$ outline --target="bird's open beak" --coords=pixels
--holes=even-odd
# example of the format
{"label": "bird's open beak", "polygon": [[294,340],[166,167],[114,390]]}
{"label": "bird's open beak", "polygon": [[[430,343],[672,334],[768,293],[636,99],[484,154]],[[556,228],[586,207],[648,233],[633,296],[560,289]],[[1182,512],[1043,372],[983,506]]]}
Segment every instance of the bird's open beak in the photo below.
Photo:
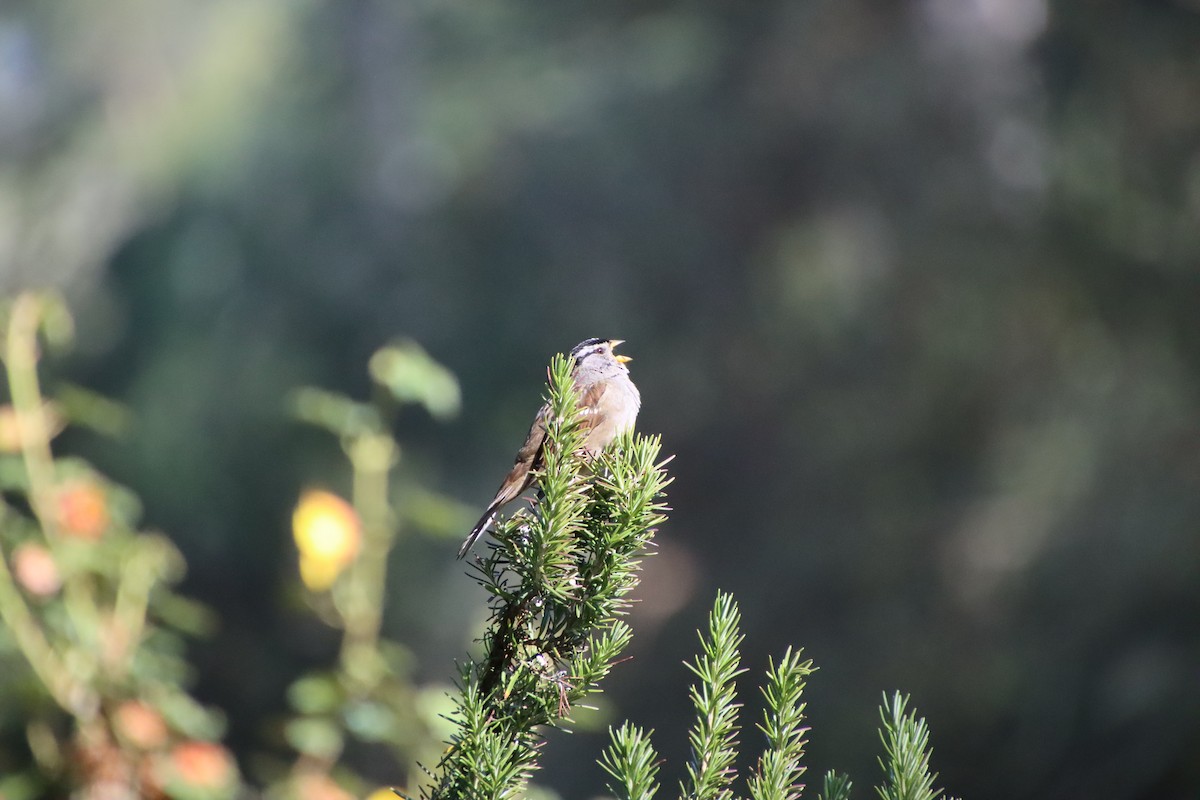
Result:
{"label": "bird's open beak", "polygon": [[[632,361],[631,357],[624,355],[620,355],[614,354],[614,357],[618,362],[623,364]],[[626,340],[609,340],[610,348],[614,349],[621,344]]]}

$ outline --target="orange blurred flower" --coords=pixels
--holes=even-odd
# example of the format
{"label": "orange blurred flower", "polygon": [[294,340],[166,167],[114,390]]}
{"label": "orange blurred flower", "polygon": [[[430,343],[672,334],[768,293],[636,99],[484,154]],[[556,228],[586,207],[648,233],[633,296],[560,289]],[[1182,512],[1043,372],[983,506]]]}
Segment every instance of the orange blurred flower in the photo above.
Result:
{"label": "orange blurred flower", "polygon": [[338,575],[358,555],[362,537],[361,522],[355,510],[342,498],[322,490],[308,490],[301,496],[293,515],[293,534],[300,557],[301,579],[310,590],[322,591],[330,587]]}
{"label": "orange blurred flower", "polygon": [[29,542],[20,545],[12,552],[13,570],[17,582],[31,594],[37,597],[47,597],[53,595],[61,588],[62,580],[57,565],[50,552],[39,544]]}
{"label": "orange blurred flower", "polygon": [[235,773],[234,763],[231,755],[225,748],[212,742],[196,741],[185,741],[175,746],[170,752],[169,763],[174,776],[183,783],[203,789],[216,789],[228,786],[233,780]]}
{"label": "orange blurred flower", "polygon": [[296,794],[299,800],[354,800],[354,796],[343,789],[326,774],[314,772],[309,772],[299,776],[296,780]]}
{"label": "orange blurred flower", "polygon": [[165,744],[168,736],[168,728],[160,713],[149,705],[137,700],[130,700],[121,704],[113,713],[113,722],[115,730],[120,737],[141,750],[153,750]]}
{"label": "orange blurred flower", "polygon": [[56,498],[55,509],[58,524],[63,533],[76,538],[95,541],[100,538],[108,528],[110,520],[106,495],[102,488],[92,481],[84,479],[68,482],[59,488]]}

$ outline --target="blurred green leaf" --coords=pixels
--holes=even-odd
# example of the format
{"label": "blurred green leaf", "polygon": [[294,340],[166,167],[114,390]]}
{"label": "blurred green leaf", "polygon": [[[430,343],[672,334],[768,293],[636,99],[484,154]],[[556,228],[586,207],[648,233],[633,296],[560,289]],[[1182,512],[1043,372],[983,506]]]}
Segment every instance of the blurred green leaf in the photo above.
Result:
{"label": "blurred green leaf", "polygon": [[455,723],[451,721],[456,708],[451,693],[453,689],[448,686],[431,685],[420,689],[416,695],[415,704],[416,711],[435,736],[443,740],[448,739],[456,729]]}
{"label": "blurred green leaf", "polygon": [[102,484],[107,493],[109,516],[114,523],[131,530],[136,528],[142,517],[143,509],[141,502],[137,495],[126,488],[106,481]]}
{"label": "blurred green leaf", "polygon": [[342,691],[335,677],[327,673],[307,675],[293,682],[288,690],[288,699],[291,707],[301,714],[311,715],[334,712],[343,700]]}
{"label": "blurred green leaf", "polygon": [[396,677],[409,676],[417,664],[417,659],[410,649],[402,643],[390,640],[381,640],[378,644],[378,651],[390,673]]}
{"label": "blurred green leaf", "polygon": [[474,521],[478,514],[478,510],[414,483],[403,486],[403,494],[397,505],[399,512],[405,520],[411,522],[420,530],[424,532],[461,538],[463,531]]}
{"label": "blurred green leaf", "polygon": [[183,578],[187,568],[186,561],[182,554],[171,539],[161,533],[153,532],[145,532],[137,535],[134,539],[136,547],[142,550],[153,550],[156,556],[155,560],[160,580],[166,583],[175,583]]}
{"label": "blurred green leaf", "polygon": [[28,476],[25,470],[23,459],[18,455],[1,455],[0,460],[0,491],[17,491],[24,492],[28,490]]}
{"label": "blurred green leaf", "polygon": [[75,328],[73,318],[63,298],[56,293],[46,292],[39,296],[41,307],[41,330],[48,345],[54,349],[64,349],[70,346],[74,338]]}
{"label": "blurred green leaf", "polygon": [[45,796],[45,785],[38,777],[31,773],[25,772],[0,777],[0,796],[6,800],[33,800]]}
{"label": "blurred green leaf", "polygon": [[323,759],[335,759],[343,748],[343,737],[336,723],[327,718],[307,717],[289,721],[284,728],[285,737],[290,745],[300,753]]}
{"label": "blurred green leaf", "polygon": [[0,501],[0,541],[13,545],[30,539],[45,540],[40,527],[31,519],[10,506]]}
{"label": "blurred green leaf", "polygon": [[182,639],[175,635],[158,630],[153,632],[135,652],[130,668],[130,676],[139,684],[180,686],[189,683],[194,677],[194,671],[185,657],[185,648]]}
{"label": "blurred green leaf", "polygon": [[402,403],[416,403],[424,406],[434,418],[441,420],[452,418],[459,412],[461,404],[461,393],[458,381],[454,374],[430,357],[421,346],[409,339],[378,350],[370,359],[369,366],[371,377],[390,392],[395,399]]}
{"label": "blurred green leaf", "polygon": [[356,687],[375,687],[383,678],[389,674],[389,667],[380,651],[375,646],[359,643],[347,648],[344,654],[343,665],[345,677]]}
{"label": "blurred green leaf", "polygon": [[60,383],[54,393],[61,413],[71,422],[115,438],[126,433],[132,424],[131,414],[124,405],[83,387],[70,383]]}
{"label": "blurred green leaf", "polygon": [[169,726],[191,738],[206,740],[217,740],[224,734],[225,722],[221,714],[203,706],[187,694],[172,688],[164,690],[150,701],[162,714]]}
{"label": "blurred green leaf", "polygon": [[179,631],[198,637],[209,637],[215,632],[219,624],[218,616],[204,604],[174,593],[164,591],[155,594],[152,606],[154,616]]}
{"label": "blurred green leaf", "polygon": [[364,741],[385,741],[393,738],[397,723],[396,714],[389,708],[379,703],[368,701],[358,701],[347,705],[343,713],[347,729]]}
{"label": "blurred green leaf", "polygon": [[383,425],[379,414],[372,406],[357,402],[343,395],[313,387],[303,387],[292,392],[289,399],[289,405],[294,416],[300,420],[328,430],[343,438],[350,438],[382,432]]}

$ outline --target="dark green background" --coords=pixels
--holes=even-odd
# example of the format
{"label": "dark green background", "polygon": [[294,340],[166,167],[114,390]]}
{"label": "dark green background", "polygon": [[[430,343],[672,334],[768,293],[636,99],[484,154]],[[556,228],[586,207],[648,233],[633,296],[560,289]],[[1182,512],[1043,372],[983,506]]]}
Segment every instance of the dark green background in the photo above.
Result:
{"label": "dark green background", "polygon": [[[461,377],[465,410],[448,426],[409,411],[397,423],[406,473],[478,510],[491,495],[535,409],[549,356],[589,336],[622,337],[645,402],[639,428],[660,433],[674,461],[673,513],[647,574],[632,661],[617,670],[609,691],[618,715],[655,728],[670,795],[685,755],[687,658],[716,587],[734,592],[745,614],[748,713],[767,655],[799,643],[821,668],[810,684],[810,785],[829,767],[852,771],[861,798],[877,778],[876,706],[883,690],[904,689],[930,721],[940,782],[965,798],[1194,798],[1200,787],[1200,270],[1200,6],[1191,1],[930,0],[918,3],[816,0],[675,4],[109,0],[102,4],[10,2],[0,8],[0,272],[3,289],[51,283],[64,289],[79,317],[79,346],[62,373],[129,404],[136,423],[119,445],[82,433],[66,440],[144,496],[149,524],[169,530],[191,561],[186,588],[223,614],[220,636],[196,647],[200,696],[230,711],[232,743],[244,759],[261,745],[262,716],[283,709],[283,688],[302,669],[330,656],[335,641],[287,600],[296,570],[287,527],[292,503],[308,482],[345,487],[336,444],[287,420],[285,392],[306,383],[367,396],[366,358],[395,336],[412,336]],[[446,681],[477,627],[482,605],[446,538],[407,537],[395,553],[386,627],[416,651],[422,681]],[[553,736],[541,779],[571,800],[602,792],[598,735]]]}

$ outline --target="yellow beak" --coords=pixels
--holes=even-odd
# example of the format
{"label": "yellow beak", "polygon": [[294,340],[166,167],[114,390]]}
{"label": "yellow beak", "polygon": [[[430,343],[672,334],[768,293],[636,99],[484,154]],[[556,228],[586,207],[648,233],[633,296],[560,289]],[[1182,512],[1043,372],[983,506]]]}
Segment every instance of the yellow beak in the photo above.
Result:
{"label": "yellow beak", "polygon": [[[623,355],[618,355],[614,354],[614,357],[618,362],[623,364],[632,361],[631,357]],[[626,340],[609,340],[610,349],[614,349],[621,344]]]}

